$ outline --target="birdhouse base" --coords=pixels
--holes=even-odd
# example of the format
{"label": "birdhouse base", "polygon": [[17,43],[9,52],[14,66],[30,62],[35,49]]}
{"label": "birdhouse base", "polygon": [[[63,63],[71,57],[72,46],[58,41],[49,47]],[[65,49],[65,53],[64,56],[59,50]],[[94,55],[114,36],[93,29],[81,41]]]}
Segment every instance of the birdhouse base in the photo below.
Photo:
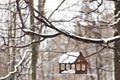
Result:
{"label": "birdhouse base", "polygon": [[75,70],[69,69],[71,70],[62,70],[61,73],[75,73]]}
{"label": "birdhouse base", "polygon": [[72,69],[68,70],[61,70],[60,74],[61,73],[65,74],[63,73],[68,73],[81,74],[87,74],[87,71],[79,71],[81,70],[77,71],[76,71]]}

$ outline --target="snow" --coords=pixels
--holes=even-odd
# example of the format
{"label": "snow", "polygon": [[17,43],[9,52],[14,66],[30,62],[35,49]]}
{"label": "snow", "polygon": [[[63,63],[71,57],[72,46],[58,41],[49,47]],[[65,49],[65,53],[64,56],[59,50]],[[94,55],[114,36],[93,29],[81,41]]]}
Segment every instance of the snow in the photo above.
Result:
{"label": "snow", "polygon": [[[91,38],[83,37],[76,35],[71,32],[70,31],[59,28],[59,30],[64,33],[70,36],[73,36],[80,39],[89,41],[93,42],[91,41],[96,42],[101,42],[106,43],[114,41],[117,39],[120,39],[120,36],[116,36],[108,38],[104,38],[98,39]],[[42,34],[42,35],[34,32],[29,29],[22,29],[26,32],[30,32],[40,36],[47,36],[49,34]],[[77,52],[77,55],[74,51],[74,53],[72,52],[73,57],[74,56],[78,56],[79,54]],[[66,53],[69,55],[71,55],[71,52],[68,52],[70,53]],[[57,29],[58,29],[58,28],[54,27]]]}
{"label": "snow", "polygon": [[108,41],[108,39],[103,39],[105,38],[101,39],[105,42],[103,43],[107,43]]}
{"label": "snow", "polygon": [[79,52],[67,52],[66,54],[73,56],[79,57],[78,56],[80,55]]}
{"label": "snow", "polygon": [[97,75],[95,74],[89,73],[85,74],[88,76],[97,77]]}
{"label": "snow", "polygon": [[[112,42],[118,39],[120,39],[120,35],[111,37],[109,38],[100,38],[102,39],[98,38],[100,39],[93,38],[89,38],[80,36],[73,33],[67,30],[63,29],[60,29],[59,27],[59,30],[65,34],[68,34],[66,35],[72,38],[77,38],[77,39],[87,42],[85,41],[89,42],[93,43],[91,42],[96,43],[105,43]],[[57,29],[58,29],[58,28],[57,28]]]}
{"label": "snow", "polygon": [[103,43],[108,43],[109,41],[113,41],[119,39],[120,39],[120,36],[115,36],[110,38],[104,39],[105,38],[101,39],[105,42]]}
{"label": "snow", "polygon": [[33,32],[29,29],[25,29],[27,28],[23,29],[23,31],[28,32]]}
{"label": "snow", "polygon": [[[17,72],[19,66],[24,62],[26,55],[30,52],[31,52],[31,49],[27,49],[27,51],[26,49],[22,57],[22,59],[17,63],[18,64],[14,66],[14,70],[10,72],[5,76],[4,77],[0,77],[0,80],[2,80],[6,79],[11,75]],[[30,53],[30,54],[31,54],[32,53]]]}
{"label": "snow", "polygon": [[60,73],[75,73],[75,70],[69,69],[71,70],[65,70]]}
{"label": "snow", "polygon": [[80,55],[79,52],[67,52],[65,53],[60,57],[58,62],[61,63],[74,63],[78,56]]}
{"label": "snow", "polygon": [[85,26],[89,25],[85,22],[80,22],[81,25]]}

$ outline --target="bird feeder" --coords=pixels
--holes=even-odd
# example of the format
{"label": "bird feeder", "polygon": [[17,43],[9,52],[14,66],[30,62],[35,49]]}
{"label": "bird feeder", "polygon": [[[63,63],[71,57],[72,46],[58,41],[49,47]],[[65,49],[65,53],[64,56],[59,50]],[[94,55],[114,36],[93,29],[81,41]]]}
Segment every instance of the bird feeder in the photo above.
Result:
{"label": "bird feeder", "polygon": [[61,55],[61,58],[60,56],[58,63],[59,61],[59,73],[69,73],[82,74],[87,74],[87,67],[88,63],[84,57],[81,52],[65,52],[65,53]]}

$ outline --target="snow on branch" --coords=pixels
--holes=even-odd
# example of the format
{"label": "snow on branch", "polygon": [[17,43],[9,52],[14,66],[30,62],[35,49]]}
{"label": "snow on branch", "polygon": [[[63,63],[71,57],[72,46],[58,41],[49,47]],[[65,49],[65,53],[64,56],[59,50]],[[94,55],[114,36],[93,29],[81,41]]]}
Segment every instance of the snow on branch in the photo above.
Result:
{"label": "snow on branch", "polygon": [[115,36],[110,38],[105,38],[107,39],[103,38],[99,39],[89,38],[79,36],[73,33],[68,31],[61,28],[59,28],[55,26],[44,17],[41,18],[35,17],[36,19],[41,21],[47,26],[59,32],[68,37],[73,39],[78,40],[89,43],[109,43],[120,39],[120,34],[119,36]]}
{"label": "snow on branch", "polygon": [[[57,27],[52,24],[47,18],[42,15],[41,14],[41,13],[31,6],[30,3],[27,3],[30,7],[31,8],[37,13],[41,16],[40,17],[33,15],[35,18],[37,20],[43,23],[47,26],[59,32],[68,37],[73,39],[78,40],[89,43],[105,43],[106,44],[120,39],[120,35],[109,38],[105,38],[107,39],[103,38],[99,39],[89,38],[79,36],[75,34],[73,34],[73,33],[63,29]],[[119,14],[119,13],[118,12],[118,14]],[[117,16],[117,15],[116,14],[116,16]],[[118,20],[119,22],[119,19]]]}
{"label": "snow on branch", "polygon": [[113,20],[117,17],[119,17],[120,13],[120,11],[118,11],[116,15],[115,14],[112,18],[111,17],[109,21]]}
{"label": "snow on branch", "polygon": [[55,36],[61,35],[61,33],[57,33],[49,35],[50,34],[45,34],[37,33],[29,29],[23,29],[23,30],[25,33],[35,35],[40,36],[46,38],[57,37]]}
{"label": "snow on branch", "polygon": [[47,19],[43,19],[46,17],[44,17],[40,19],[38,17],[35,19],[40,20],[42,19],[43,23],[47,24],[45,25],[51,28],[56,30],[57,32],[58,30],[58,33],[50,35],[46,34],[40,34],[32,31],[28,29],[23,29],[24,31],[29,33],[37,35],[42,37],[46,37],[49,38],[57,36],[61,34],[62,34],[68,37],[76,40],[80,40],[88,43],[107,43],[112,42],[116,40],[119,40],[120,38],[120,36],[116,36],[109,38],[105,38],[107,39],[103,38],[99,39],[89,38],[79,36],[69,31],[65,30],[61,28],[59,28],[50,23]]}
{"label": "snow on branch", "polygon": [[9,72],[6,76],[2,77],[0,77],[0,80],[4,80],[11,76],[11,75],[16,73],[17,71],[17,69],[23,62],[24,61],[27,54],[27,53],[31,51],[32,50],[29,49],[25,50],[25,51],[21,60],[18,64],[14,66],[14,71]]}
{"label": "snow on branch", "polygon": [[73,33],[66,30],[60,29],[59,29],[64,35],[76,40],[80,40],[88,43],[105,43],[106,44],[120,39],[120,34],[119,36],[115,36],[110,38],[105,38],[107,39],[103,38],[99,39],[89,38],[79,36]]}

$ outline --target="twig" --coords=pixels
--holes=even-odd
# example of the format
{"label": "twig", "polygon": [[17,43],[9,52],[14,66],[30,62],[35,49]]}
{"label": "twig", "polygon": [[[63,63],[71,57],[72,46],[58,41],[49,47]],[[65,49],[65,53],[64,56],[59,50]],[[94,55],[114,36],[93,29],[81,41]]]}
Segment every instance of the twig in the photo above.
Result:
{"label": "twig", "polygon": [[63,0],[56,9],[52,12],[48,18],[49,20],[50,18],[55,12],[56,11],[58,10],[61,5],[66,1],[64,0]]}
{"label": "twig", "polygon": [[23,55],[22,59],[18,64],[14,66],[14,71],[9,72],[6,76],[2,77],[0,77],[0,80],[4,80],[11,76],[11,75],[16,73],[18,68],[23,62],[27,54],[27,53],[31,51],[32,50],[29,49],[25,50],[25,51]]}

